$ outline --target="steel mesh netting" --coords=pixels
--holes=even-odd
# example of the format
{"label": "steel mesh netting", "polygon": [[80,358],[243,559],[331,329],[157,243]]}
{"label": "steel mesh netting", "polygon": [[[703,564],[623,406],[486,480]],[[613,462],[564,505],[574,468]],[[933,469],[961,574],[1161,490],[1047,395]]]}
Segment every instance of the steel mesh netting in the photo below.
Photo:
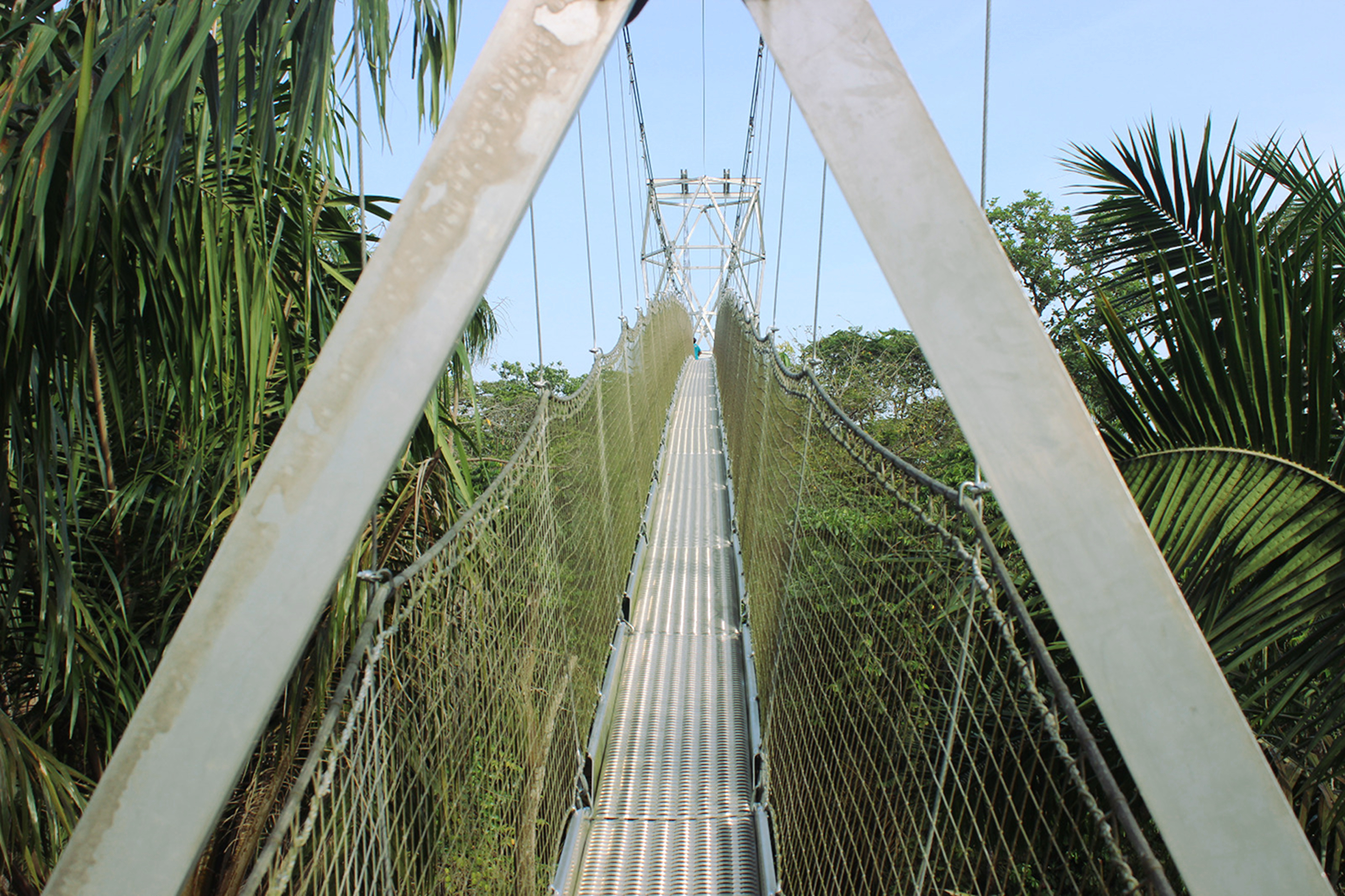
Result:
{"label": "steel mesh netting", "polygon": [[1031,647],[1036,632],[1019,596],[983,564],[970,499],[906,466],[851,423],[809,374],[782,367],[771,339],[758,340],[749,314],[725,300],[718,316],[715,350],[747,589],[767,770],[766,794],[783,891],[810,894],[1056,894],[1171,893],[1170,885],[1069,695],[1054,691],[1047,681],[1065,682]]}
{"label": "steel mesh netting", "polygon": [[375,594],[366,630],[347,668],[348,688],[338,687],[305,768],[242,892],[276,894],[540,893],[551,877],[567,813],[574,801],[577,765],[597,697],[666,413],[682,362],[691,348],[690,318],[679,304],[663,301],[623,334],[615,350],[599,357],[581,389],[570,398],[543,397],[531,427],[509,462],[479,500],[429,551]]}

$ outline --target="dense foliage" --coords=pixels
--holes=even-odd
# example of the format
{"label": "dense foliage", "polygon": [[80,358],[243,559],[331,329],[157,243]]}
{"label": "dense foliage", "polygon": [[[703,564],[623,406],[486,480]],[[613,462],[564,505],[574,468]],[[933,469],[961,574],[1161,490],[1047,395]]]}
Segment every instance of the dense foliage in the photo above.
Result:
{"label": "dense foliage", "polygon": [[[343,171],[355,123],[340,97],[337,69],[352,62],[350,36],[339,53],[333,39],[335,0],[291,4],[254,0],[23,0],[0,8],[0,424],[6,473],[0,486],[0,892],[36,893],[107,760],[188,600],[361,267],[361,216]],[[410,0],[403,9],[425,114],[436,121],[452,60],[456,3]],[[374,89],[376,118],[381,112],[399,21],[384,3],[355,2],[353,31]],[[419,458],[453,446],[448,408],[455,386],[444,384],[418,437]],[[328,660],[309,655],[290,699],[320,683],[348,625],[324,622]],[[292,739],[277,729],[262,749],[293,753]],[[476,337],[489,337],[489,315],[477,319]],[[397,482],[394,512],[406,505],[406,489]],[[370,215],[387,218],[386,204],[369,203]],[[282,708],[302,716],[302,698]],[[357,606],[347,595],[334,614]]]}

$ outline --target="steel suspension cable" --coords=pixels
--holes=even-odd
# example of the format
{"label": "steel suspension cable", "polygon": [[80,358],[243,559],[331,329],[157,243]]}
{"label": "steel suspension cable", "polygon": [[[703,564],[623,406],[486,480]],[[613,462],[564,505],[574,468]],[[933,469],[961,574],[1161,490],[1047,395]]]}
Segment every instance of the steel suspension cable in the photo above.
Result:
{"label": "steel suspension cable", "polygon": [[983,78],[983,95],[980,168],[980,206],[984,210],[986,206],[986,182],[988,131],[989,64],[990,59],[991,23],[991,0],[986,0]]}
{"label": "steel suspension cable", "polygon": [[707,174],[706,167],[707,101],[706,54],[706,11],[705,0],[701,0],[701,59],[702,95],[702,174]]}
{"label": "steel suspension cable", "polygon": [[[628,28],[623,28],[623,34],[628,64],[634,111],[636,118],[646,176],[651,187],[654,178],[638,85],[634,56]],[[651,205],[661,242],[663,238],[664,228],[657,201]],[[670,251],[670,247],[665,246],[665,251]]]}
{"label": "steel suspension cable", "polygon": [[538,355],[538,381],[534,384],[540,389],[546,388],[545,370],[543,356],[543,343],[542,326],[540,312],[540,292],[538,272],[538,263],[534,213],[532,201],[528,205],[531,245],[537,337]]}
{"label": "steel suspension cable", "polygon": [[596,352],[598,348],[596,329],[596,314],[590,232],[586,185],[586,171],[581,110],[576,116],[578,137],[581,181],[581,201],[583,212],[586,254],[592,334],[592,351]]}
{"label": "steel suspension cable", "polygon": [[825,201],[828,170],[828,164],[824,157],[819,215],[819,228],[818,245],[812,332],[812,348],[813,360],[816,361],[817,357],[816,349],[817,341],[818,316],[820,300],[820,285],[825,215]]}
{"label": "steel suspension cable", "polygon": [[[362,126],[362,32],[359,25],[359,15],[357,8],[351,12],[354,18],[353,53],[353,63],[355,78],[356,122],[356,151],[360,241],[360,272],[362,276],[367,262],[367,219],[364,165],[364,134]],[[380,566],[378,539],[378,505],[375,501],[370,520],[370,567],[376,576]]]}
{"label": "steel suspension cable", "polygon": [[614,257],[618,283],[618,294],[620,319],[624,320],[624,291],[617,205],[615,185],[615,171],[613,147],[611,132],[612,121],[608,85],[608,70],[605,60],[602,73],[605,120],[605,128],[609,161],[609,185],[613,217]]}
{"label": "steel suspension cable", "polygon": [[[760,37],[758,46],[753,85],[743,157],[741,169],[741,185],[745,188],[748,175],[752,152],[753,139],[755,134],[755,124],[760,93],[765,48],[764,37]],[[742,204],[738,203],[735,220],[734,231],[735,235],[741,222]]]}
{"label": "steel suspension cable", "polygon": [[778,296],[782,258],[781,254],[783,235],[783,228],[787,191],[787,182],[793,103],[791,91],[788,98],[785,146],[781,184],[779,224],[777,230],[777,242],[776,263],[773,290],[771,329],[775,329],[776,325],[778,306]]}
{"label": "steel suspension cable", "polygon": [[621,89],[619,96],[622,118],[623,160],[626,171],[626,193],[628,213],[628,224],[633,265],[633,288],[636,292],[636,310],[638,311],[640,298],[643,294],[642,285],[643,281],[641,257],[642,247],[636,243],[637,230],[633,210],[633,184],[635,183],[632,171],[631,160],[632,151],[630,137],[631,132],[626,109],[627,83],[621,82]]}

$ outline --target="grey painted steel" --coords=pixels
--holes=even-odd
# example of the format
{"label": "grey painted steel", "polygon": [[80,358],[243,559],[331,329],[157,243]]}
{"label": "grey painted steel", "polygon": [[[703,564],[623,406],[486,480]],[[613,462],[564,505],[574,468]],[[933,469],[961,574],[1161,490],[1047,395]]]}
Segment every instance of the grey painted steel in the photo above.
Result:
{"label": "grey painted steel", "polygon": [[476,305],[630,5],[632,0],[510,0],[331,335],[212,564],[45,891],[49,894],[173,896],[179,892],[257,738],[372,507],[460,332]]}
{"label": "grey painted steel", "polygon": [[929,361],[1059,622],[1191,893],[1207,896],[1282,893],[1329,895],[1332,891],[1152,538],[1059,359],[866,0],[745,0]]}
{"label": "grey painted steel", "polygon": [[731,539],[724,460],[713,390],[713,360],[706,357],[686,365],[674,402],[650,526],[649,545],[640,573],[615,710],[575,891],[579,896],[681,894],[759,894],[758,827],[752,804],[753,791],[737,580]]}

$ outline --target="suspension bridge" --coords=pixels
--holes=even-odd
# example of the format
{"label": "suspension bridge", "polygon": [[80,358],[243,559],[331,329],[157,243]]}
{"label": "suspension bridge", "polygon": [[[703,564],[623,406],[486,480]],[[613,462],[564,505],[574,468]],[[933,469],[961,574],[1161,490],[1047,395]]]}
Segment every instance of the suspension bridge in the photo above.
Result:
{"label": "suspension bridge", "polygon": [[[307,756],[257,840],[242,894],[554,893],[559,894],[1326,894],[1332,892],[1079,398],[865,1],[747,0],[753,14],[989,479],[945,485],[893,454],[848,418],[808,368],[787,365],[761,317],[760,182],[747,175],[647,177],[646,303],[572,396],[542,393],[530,428],[495,481],[440,539],[404,570],[368,570],[370,600],[356,647],[302,740]],[[632,4],[632,0],[510,1],[304,387],[46,889],[50,894],[177,894],[192,873],[403,443]],[[1004,559],[981,514],[990,487],[1045,599],[1031,604],[1018,592],[1026,567]],[[695,270],[710,271],[710,290],[698,294]],[[691,358],[693,335],[712,351]]]}

